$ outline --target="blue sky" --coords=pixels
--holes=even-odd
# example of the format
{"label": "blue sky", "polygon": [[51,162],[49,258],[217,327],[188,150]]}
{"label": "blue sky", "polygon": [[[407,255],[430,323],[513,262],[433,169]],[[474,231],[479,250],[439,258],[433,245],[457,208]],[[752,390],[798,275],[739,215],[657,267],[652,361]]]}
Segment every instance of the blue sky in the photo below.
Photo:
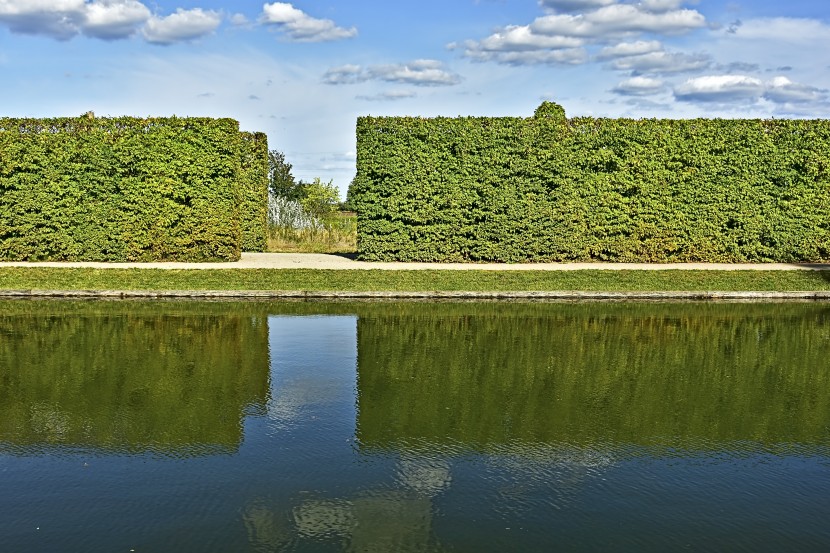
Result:
{"label": "blue sky", "polygon": [[354,173],[355,119],[362,115],[444,115],[529,116],[543,99],[561,103],[569,116],[830,118],[830,5],[814,0],[765,1],[683,0],[382,0],[298,0],[290,2],[191,0],[0,0],[0,116],[76,116],[91,110],[98,115],[234,117],[245,130],[267,132],[270,148],[284,151],[298,178],[332,180],[344,193]]}

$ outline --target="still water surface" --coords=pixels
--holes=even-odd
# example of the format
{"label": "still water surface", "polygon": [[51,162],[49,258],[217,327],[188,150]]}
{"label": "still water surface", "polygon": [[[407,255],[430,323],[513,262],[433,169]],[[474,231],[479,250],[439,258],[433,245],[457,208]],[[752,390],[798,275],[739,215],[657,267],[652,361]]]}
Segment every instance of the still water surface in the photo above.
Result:
{"label": "still water surface", "polygon": [[185,303],[0,301],[0,552],[454,551],[829,551],[830,535],[830,304],[396,303]]}

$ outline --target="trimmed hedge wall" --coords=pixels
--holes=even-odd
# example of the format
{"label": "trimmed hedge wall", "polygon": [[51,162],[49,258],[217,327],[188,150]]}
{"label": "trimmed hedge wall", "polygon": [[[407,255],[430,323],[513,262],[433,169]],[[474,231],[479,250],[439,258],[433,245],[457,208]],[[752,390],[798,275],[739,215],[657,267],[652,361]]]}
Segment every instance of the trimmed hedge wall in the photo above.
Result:
{"label": "trimmed hedge wall", "polygon": [[267,225],[268,201],[269,169],[267,136],[263,133],[251,133],[241,132],[242,159],[240,211],[242,227],[242,251],[261,252],[266,250],[268,229]]}
{"label": "trimmed hedge wall", "polygon": [[162,260],[199,261],[239,259],[243,241],[243,227],[250,234],[256,233],[265,204],[254,207],[250,198],[256,185],[268,189],[260,175],[262,162],[254,158],[267,155],[267,146],[260,145],[260,138],[244,139],[235,120],[200,118],[81,118],[27,119],[0,119],[0,259],[18,260],[157,261]]}
{"label": "trimmed hedge wall", "polygon": [[357,173],[349,198],[358,213],[358,249],[362,259],[416,261],[583,261],[600,260],[624,262],[830,262],[830,120],[654,120],[566,118],[560,105],[545,102],[532,118],[359,118],[357,124]]}

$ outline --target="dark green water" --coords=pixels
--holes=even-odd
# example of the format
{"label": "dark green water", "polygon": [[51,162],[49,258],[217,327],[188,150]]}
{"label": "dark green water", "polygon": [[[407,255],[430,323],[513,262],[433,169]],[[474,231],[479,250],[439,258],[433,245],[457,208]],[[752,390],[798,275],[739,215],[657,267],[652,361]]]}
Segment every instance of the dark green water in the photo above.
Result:
{"label": "dark green water", "polygon": [[499,303],[185,303],[0,301],[0,552],[451,551],[829,551],[830,542],[830,305],[818,303],[741,304]]}

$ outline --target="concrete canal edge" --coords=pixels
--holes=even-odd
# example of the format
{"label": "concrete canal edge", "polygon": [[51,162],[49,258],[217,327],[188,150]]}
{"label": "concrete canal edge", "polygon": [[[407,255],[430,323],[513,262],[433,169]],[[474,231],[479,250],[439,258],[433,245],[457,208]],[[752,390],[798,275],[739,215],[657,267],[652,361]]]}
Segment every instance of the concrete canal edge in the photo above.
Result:
{"label": "concrete canal edge", "polygon": [[830,291],[786,291],[782,292],[748,291],[649,291],[627,292],[585,291],[420,291],[416,292],[398,291],[323,291],[235,290],[172,290],[166,291],[144,290],[0,290],[0,298],[36,298],[123,299],[139,298],[156,299],[299,299],[315,300],[336,299],[411,299],[434,300],[502,300],[525,299],[552,300],[753,300],[830,300]]}

